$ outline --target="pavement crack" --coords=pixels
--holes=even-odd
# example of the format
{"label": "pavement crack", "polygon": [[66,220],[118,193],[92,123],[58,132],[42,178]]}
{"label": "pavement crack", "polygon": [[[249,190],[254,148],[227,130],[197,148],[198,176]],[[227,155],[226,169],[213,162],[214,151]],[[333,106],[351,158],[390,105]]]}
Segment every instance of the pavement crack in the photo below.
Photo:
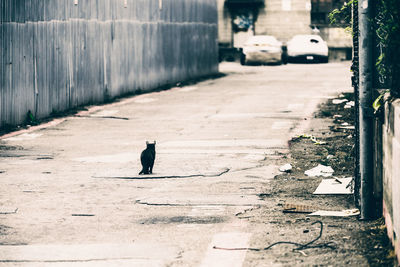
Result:
{"label": "pavement crack", "polygon": [[252,207],[255,205],[253,204],[238,204],[218,203],[153,203],[141,200],[136,200],[135,203],[136,204],[144,205],[149,206],[161,206],[180,207],[189,207],[208,206],[216,206],[221,207],[219,206],[230,207],[242,207],[247,206]]}
{"label": "pavement crack", "polygon": [[93,118],[108,119],[126,120],[130,120],[130,119],[126,117],[110,116],[98,116],[82,115],[75,115],[75,117],[89,118]]}
{"label": "pavement crack", "polygon": [[108,258],[90,259],[86,259],[78,260],[80,259],[75,260],[71,259],[73,260],[0,260],[0,263],[70,263],[89,262],[96,262],[105,261],[124,260],[133,260],[138,258],[124,257],[122,258]]}
{"label": "pavement crack", "polygon": [[114,179],[136,180],[147,180],[166,179],[180,179],[184,178],[203,177],[218,177],[229,172],[230,170],[229,168],[225,169],[225,170],[215,174],[201,174],[185,175],[181,175],[161,176],[135,176],[131,177],[127,176],[128,177],[120,176],[92,176],[92,178]]}
{"label": "pavement crack", "polygon": [[239,172],[243,171],[252,170],[264,167],[266,165],[262,164],[260,164],[255,166],[243,168],[233,170],[230,172]]}

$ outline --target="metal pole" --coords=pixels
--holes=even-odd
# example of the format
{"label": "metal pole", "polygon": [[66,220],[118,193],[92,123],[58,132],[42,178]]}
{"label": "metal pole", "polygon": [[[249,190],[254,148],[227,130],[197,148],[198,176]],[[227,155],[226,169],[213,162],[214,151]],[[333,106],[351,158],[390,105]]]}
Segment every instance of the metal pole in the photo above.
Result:
{"label": "metal pole", "polygon": [[359,145],[359,109],[358,111],[359,103],[359,45],[358,8],[358,2],[354,1],[352,6],[353,34],[353,53],[352,66],[351,68],[353,73],[352,80],[352,85],[354,89],[355,111],[354,109],[355,123],[355,133],[354,137],[355,141],[354,152],[355,161],[354,180],[354,200],[357,208],[360,208],[360,177],[359,164],[360,160]]}
{"label": "metal pole", "polygon": [[362,0],[358,2],[359,20],[359,72],[359,123],[359,149],[360,157],[359,162],[360,180],[360,205],[361,219],[371,219],[375,217],[375,210],[373,196],[373,165],[373,112],[372,108],[373,98],[373,73],[374,69],[373,50],[373,31],[372,22],[373,0]]}

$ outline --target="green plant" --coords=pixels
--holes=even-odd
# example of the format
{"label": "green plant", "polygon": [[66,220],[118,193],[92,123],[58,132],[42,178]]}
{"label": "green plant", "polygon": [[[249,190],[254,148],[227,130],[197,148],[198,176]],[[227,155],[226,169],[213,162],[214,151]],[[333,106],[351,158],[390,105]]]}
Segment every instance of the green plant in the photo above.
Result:
{"label": "green plant", "polygon": [[328,17],[332,25],[336,25],[345,26],[345,31],[353,33],[352,28],[352,8],[353,4],[357,3],[358,0],[350,0],[349,2],[345,2],[343,6],[339,9],[335,9],[328,14]]}
{"label": "green plant", "polygon": [[400,70],[399,72],[400,64],[400,54],[399,50],[400,44],[400,1],[396,0],[378,0],[376,4],[377,10],[374,20],[376,27],[376,40],[379,51],[379,55],[376,62],[376,67],[379,77],[380,83],[387,85],[391,90],[392,95],[400,97]]}
{"label": "green plant", "polygon": [[384,103],[385,102],[384,100],[385,94],[389,92],[390,91],[386,89],[381,91],[379,96],[374,100],[373,105],[372,104],[375,113],[377,113],[381,107]]}
{"label": "green plant", "polygon": [[[375,6],[374,10],[376,11],[373,20],[373,25],[375,32],[376,45],[378,49],[378,52],[376,56],[376,69],[379,79],[379,83],[383,86],[390,89],[392,95],[396,97],[400,97],[400,13],[400,0],[378,0],[374,2]],[[329,14],[329,18],[332,24],[337,25],[344,22],[344,24],[348,30],[352,32],[354,37],[359,33],[352,30],[352,6],[357,6],[358,0],[351,0],[343,5],[340,9],[335,9]]]}

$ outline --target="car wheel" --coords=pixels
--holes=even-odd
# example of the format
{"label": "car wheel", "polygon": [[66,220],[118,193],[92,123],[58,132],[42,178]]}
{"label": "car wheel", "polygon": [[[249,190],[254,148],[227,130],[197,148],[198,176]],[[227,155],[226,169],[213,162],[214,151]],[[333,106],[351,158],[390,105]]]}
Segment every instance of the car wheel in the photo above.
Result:
{"label": "car wheel", "polygon": [[242,65],[246,65],[246,58],[245,54],[242,53],[240,57],[240,64]]}

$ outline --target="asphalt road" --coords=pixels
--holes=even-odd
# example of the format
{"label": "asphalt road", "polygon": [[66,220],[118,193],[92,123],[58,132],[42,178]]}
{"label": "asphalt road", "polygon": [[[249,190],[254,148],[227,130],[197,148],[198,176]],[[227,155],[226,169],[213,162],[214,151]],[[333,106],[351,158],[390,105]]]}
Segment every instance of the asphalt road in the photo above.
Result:
{"label": "asphalt road", "polygon": [[[229,251],[214,249],[213,246],[228,247],[247,247],[256,237],[253,226],[236,215],[263,204],[257,195],[263,192],[278,171],[277,160],[288,150],[287,141],[296,134],[304,132],[319,102],[350,89],[350,62],[326,64],[293,64],[278,66],[241,66],[237,63],[222,63],[219,70],[227,76],[183,87],[132,97],[113,104],[90,108],[88,112],[82,112],[77,116],[67,117],[18,135],[8,135],[1,140],[0,161],[1,196],[0,225],[0,266],[264,266],[269,263],[249,261],[244,250]],[[145,147],[145,141],[156,141],[156,161],[152,175],[140,176],[140,153]]]}

